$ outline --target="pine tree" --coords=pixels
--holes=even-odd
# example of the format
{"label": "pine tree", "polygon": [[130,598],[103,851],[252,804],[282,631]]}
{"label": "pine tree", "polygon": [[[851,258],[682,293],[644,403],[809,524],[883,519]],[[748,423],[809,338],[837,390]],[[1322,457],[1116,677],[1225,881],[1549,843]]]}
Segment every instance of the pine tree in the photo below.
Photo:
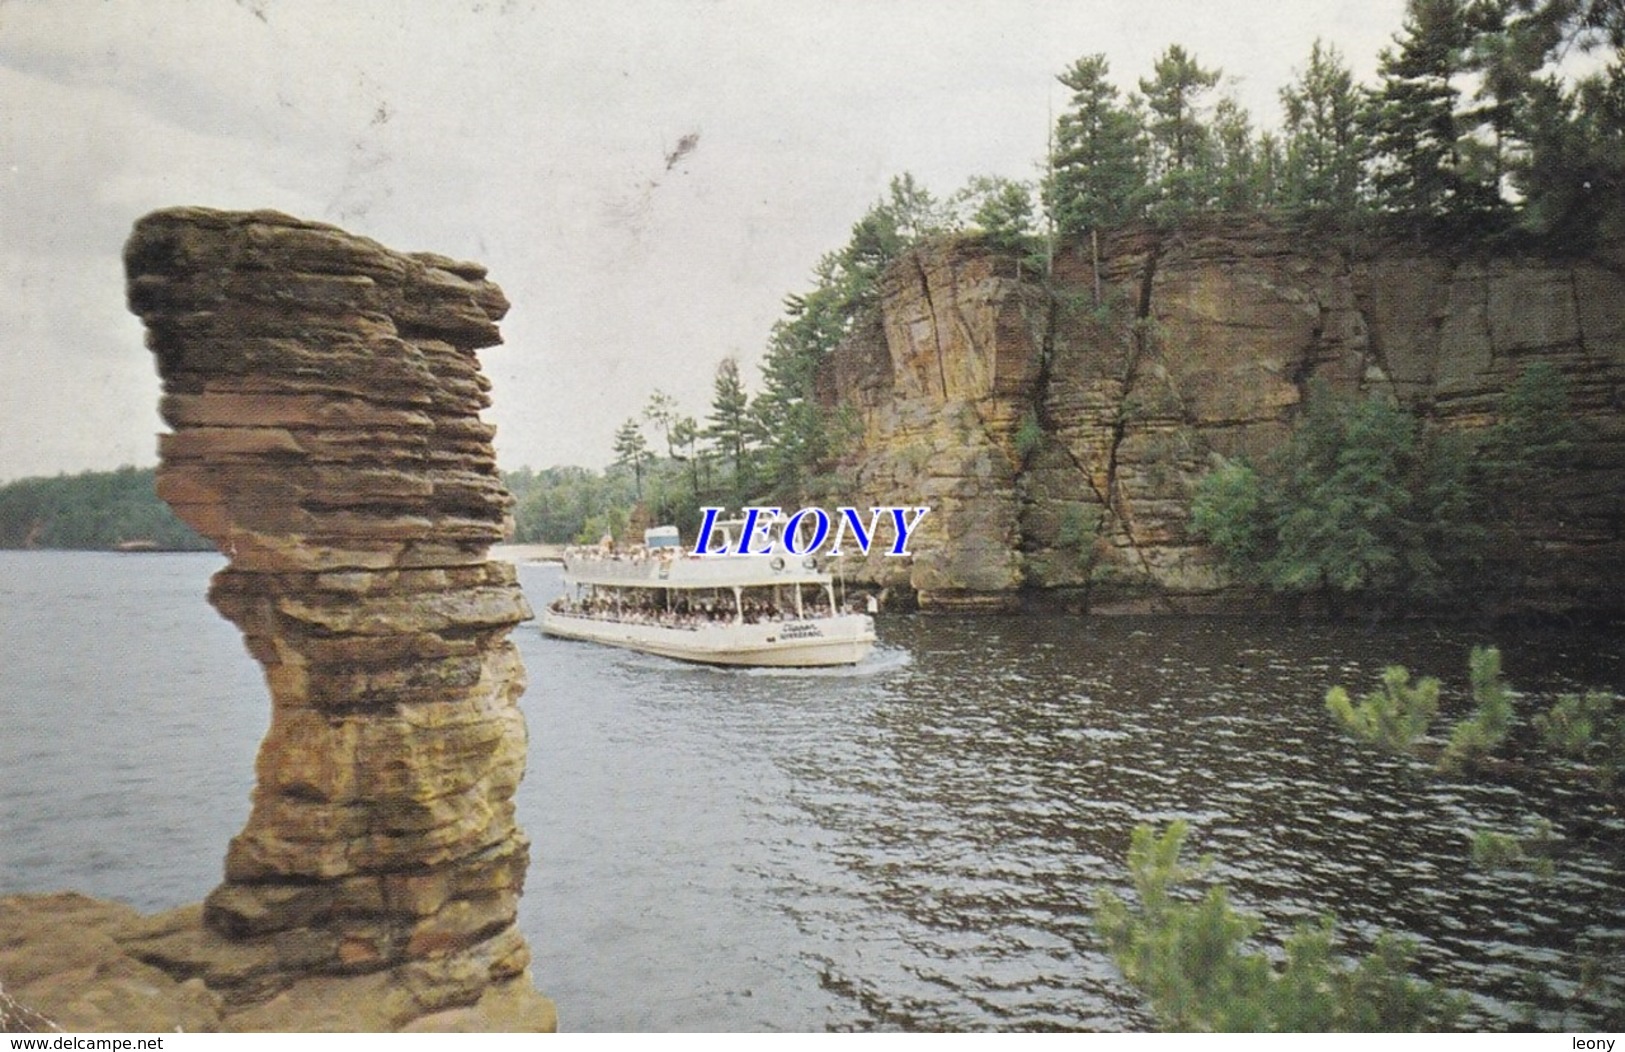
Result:
{"label": "pine tree", "polygon": [[786,317],[775,324],[763,362],[763,390],[752,405],[764,438],[761,467],[762,481],[770,493],[783,503],[797,503],[806,495],[808,481],[827,456],[829,444],[826,415],[817,400],[816,379],[819,367],[849,330],[851,308],[836,285],[823,284],[806,295],[786,298]]}
{"label": "pine tree", "polygon": [[848,320],[876,301],[880,276],[888,265],[910,247],[924,238],[947,231],[950,213],[908,172],[890,180],[887,195],[873,206],[854,226],[847,246],[821,267],[820,286],[830,288],[844,298],[844,311]]}
{"label": "pine tree", "polygon": [[756,444],[759,433],[736,359],[728,356],[719,363],[714,379],[711,410],[700,436],[708,440],[711,450],[730,464],[730,498],[735,505],[748,499],[755,483],[751,454]]}
{"label": "pine tree", "polygon": [[815,286],[809,293],[787,296],[785,317],[774,325],[763,361],[764,386],[753,407],[763,440],[757,475],[751,478],[784,504],[803,500],[830,455],[833,438],[832,414],[819,403],[815,382],[821,366],[860,317],[878,308],[880,277],[890,264],[918,242],[949,230],[950,212],[908,173],[891,179],[888,192],[853,228],[849,243],[839,251],[825,255],[815,269]]}
{"label": "pine tree", "polygon": [[1107,80],[1108,65],[1104,55],[1096,54],[1081,58],[1056,79],[1072,91],[1069,109],[1058,118],[1049,173],[1042,186],[1042,197],[1060,239],[1072,238],[1088,231],[1114,226],[1138,215],[1146,199],[1146,173],[1141,122],[1120,99],[1117,88]]}
{"label": "pine tree", "polygon": [[1211,860],[1188,864],[1183,857],[1189,825],[1177,819],[1161,832],[1145,824],[1134,828],[1127,860],[1134,893],[1130,899],[1106,889],[1097,894],[1095,928],[1125,979],[1143,992],[1161,1030],[1218,1033],[1249,1032],[1408,1032],[1452,1029],[1468,1006],[1466,997],[1409,977],[1415,948],[1406,938],[1379,932],[1369,955],[1350,961],[1336,943],[1335,919],[1329,915],[1298,926],[1276,954],[1268,954],[1251,945],[1263,921],[1232,906],[1225,885],[1193,886],[1206,878]]}
{"label": "pine tree", "polygon": [[1406,21],[1394,49],[1385,49],[1379,58],[1380,87],[1370,96],[1366,113],[1375,161],[1374,186],[1379,207],[1405,218],[1459,226],[1465,221],[1480,221],[1499,204],[1498,190],[1463,157],[1464,127],[1458,120],[1459,92],[1454,81],[1467,70],[1468,50],[1474,39],[1474,29],[1463,0],[1408,0]]}
{"label": "pine tree", "polygon": [[1212,196],[1212,134],[1202,115],[1204,96],[1219,82],[1221,71],[1202,68],[1193,56],[1177,45],[1171,45],[1154,64],[1154,77],[1139,80],[1139,87],[1151,116],[1147,126],[1151,144],[1151,174],[1158,196],[1152,212],[1165,221],[1209,206]]}
{"label": "pine tree", "polygon": [[675,457],[674,438],[673,428],[678,416],[676,399],[657,389],[652,392],[643,412],[643,417],[658,427],[664,437],[668,457]]}
{"label": "pine tree", "polygon": [[1371,398],[1351,405],[1322,396],[1312,399],[1309,412],[1288,448],[1296,453],[1287,473],[1283,516],[1278,527],[1278,547],[1270,569],[1273,582],[1286,590],[1321,591],[1327,594],[1396,591],[1406,582],[1405,567],[1413,537],[1412,495],[1405,485],[1415,453],[1415,419],[1382,399]]}
{"label": "pine tree", "polygon": [[615,433],[613,449],[616,465],[631,468],[635,479],[636,498],[640,503],[644,497],[642,485],[644,464],[649,455],[647,443],[636,418],[628,418]]}
{"label": "pine tree", "polygon": [[1293,83],[1280,91],[1285,118],[1284,172],[1281,198],[1289,208],[1326,209],[1339,216],[1350,216],[1358,206],[1364,138],[1359,125],[1360,99],[1350,71],[1337,47],[1315,40],[1307,64]]}
{"label": "pine tree", "polygon": [[705,483],[702,483],[702,472],[708,477],[708,454],[700,449],[699,444],[702,434],[697,420],[691,415],[682,415],[674,418],[671,425],[670,438],[673,448],[673,460],[688,466],[693,502],[696,509],[702,502]]}
{"label": "pine tree", "polygon": [[1479,84],[1469,106],[1458,115],[1463,127],[1462,153],[1471,179],[1493,191],[1494,203],[1509,211],[1501,192],[1514,158],[1522,152],[1520,113],[1529,101],[1532,78],[1544,57],[1526,46],[1522,38],[1508,29],[1505,5],[1498,0],[1480,0],[1468,9],[1473,32],[1466,61],[1467,68],[1478,76]]}
{"label": "pine tree", "polygon": [[1212,157],[1213,204],[1222,211],[1256,210],[1270,203],[1270,159],[1261,152],[1266,146],[1254,135],[1249,114],[1234,98],[1225,97],[1216,105],[1212,125]]}
{"label": "pine tree", "polygon": [[1262,207],[1269,209],[1279,208],[1282,204],[1286,175],[1286,165],[1285,150],[1279,137],[1274,132],[1261,132],[1256,142],[1256,157],[1254,169],[1254,180]]}
{"label": "pine tree", "polygon": [[1430,599],[1473,585],[1486,543],[1484,492],[1466,442],[1452,435],[1425,433],[1414,416],[1380,397],[1348,402],[1317,388],[1289,441],[1256,469],[1242,462],[1223,466],[1198,483],[1192,510],[1192,530],[1215,545],[1228,570],[1244,580],[1284,592],[1319,594],[1335,609],[1345,596]]}
{"label": "pine tree", "polygon": [[904,247],[945,230],[948,225],[948,211],[910,172],[904,172],[890,180],[887,199],[876,208],[891,217],[893,227]]}
{"label": "pine tree", "polygon": [[955,208],[969,212],[968,225],[980,232],[988,244],[1011,251],[1024,251],[1032,249],[1036,234],[1034,226],[1034,205],[1031,190],[1027,184],[1000,177],[972,177],[949,201]]}
{"label": "pine tree", "polygon": [[1583,250],[1600,238],[1625,236],[1625,62],[1616,62],[1599,73],[1583,78],[1570,89],[1554,75],[1534,81],[1521,119],[1521,137],[1528,142],[1527,155],[1513,162],[1512,181],[1525,199],[1521,222],[1529,229],[1570,250]]}
{"label": "pine tree", "polygon": [[1531,38],[1545,52],[1556,55],[1567,54],[1575,50],[1588,51],[1603,47],[1625,52],[1625,5],[1618,0],[1509,0],[1508,4],[1514,13],[1512,24],[1516,31]]}

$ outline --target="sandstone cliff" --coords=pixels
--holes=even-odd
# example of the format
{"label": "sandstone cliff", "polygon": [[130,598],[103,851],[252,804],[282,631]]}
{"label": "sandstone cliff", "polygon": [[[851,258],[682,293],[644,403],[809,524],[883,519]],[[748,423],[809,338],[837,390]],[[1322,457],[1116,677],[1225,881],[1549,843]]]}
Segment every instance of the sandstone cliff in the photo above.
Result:
{"label": "sandstone cliff", "polygon": [[[530,986],[529,950],[514,923],[528,862],[528,842],[515,823],[513,796],[525,768],[524,671],[508,633],[531,615],[510,564],[487,561],[487,547],[503,537],[511,501],[496,472],[491,429],[478,418],[489,397],[474,351],[501,342],[497,324],[508,304],[481,267],[427,254],[405,255],[334,228],[275,214],[175,209],[141,219],[125,249],[130,308],[143,318],[164,386],[159,494],[230,559],[211,585],[209,600],[243,631],[249,651],[264,668],[273,707],[248,823],[226,851],[225,880],[202,904],[154,918],[68,896],[0,902],[10,930],[39,936],[0,944],[0,978],[19,1000],[65,1027],[84,1029],[551,1029],[553,1007]],[[77,930],[53,968],[36,957]]]}
{"label": "sandstone cliff", "polygon": [[1546,510],[1531,542],[1551,555],[1547,569],[1518,590],[1520,609],[1622,611],[1625,597],[1625,255],[1618,247],[1584,259],[1440,252],[1400,245],[1357,246],[1256,221],[1229,220],[1164,233],[1130,229],[1102,238],[1098,268],[1089,246],[1069,246],[1058,255],[1048,288],[1013,261],[967,241],[922,246],[891,267],[883,280],[881,309],[827,363],[824,389],[856,411],[861,433],[841,466],[847,496],[858,502],[918,502],[933,506],[911,564],[872,556],[858,574],[881,584],[913,591],[925,608],[1008,607],[1033,598],[1095,612],[1232,610],[1243,595],[1188,529],[1193,485],[1219,455],[1262,454],[1286,438],[1313,381],[1347,392],[1386,391],[1446,428],[1478,428],[1493,422],[1500,397],[1531,361],[1549,361],[1566,374],[1585,437],[1569,469],[1519,499]]}

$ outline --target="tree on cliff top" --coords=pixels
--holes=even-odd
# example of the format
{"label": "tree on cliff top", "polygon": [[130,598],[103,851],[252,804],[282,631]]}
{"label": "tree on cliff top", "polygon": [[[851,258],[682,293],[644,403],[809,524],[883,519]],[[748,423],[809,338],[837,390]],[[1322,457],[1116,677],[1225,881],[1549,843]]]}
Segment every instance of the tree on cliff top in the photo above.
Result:
{"label": "tree on cliff top", "polygon": [[[1617,0],[1409,0],[1403,32],[1382,56],[1380,86],[1369,95],[1365,124],[1374,139],[1369,171],[1380,209],[1410,226],[1420,219],[1435,229],[1481,237],[1501,232],[1514,220],[1558,248],[1582,251],[1598,238],[1625,235],[1625,6]],[[1571,56],[1597,47],[1613,47],[1615,60],[1603,70],[1576,77]],[[1476,91],[1465,101],[1457,88],[1476,83]]]}
{"label": "tree on cliff top", "polygon": [[1337,47],[1315,40],[1306,67],[1279,93],[1284,111],[1285,165],[1281,197],[1284,204],[1290,208],[1323,209],[1337,215],[1352,215],[1358,206],[1364,139],[1359,126],[1360,98],[1350,71]]}
{"label": "tree on cliff top", "polygon": [[1423,433],[1413,415],[1381,398],[1348,401],[1317,389],[1289,442],[1257,468],[1240,462],[1224,466],[1198,483],[1192,510],[1192,530],[1215,545],[1231,571],[1241,578],[1287,593],[1318,594],[1335,608],[1345,596],[1430,598],[1469,581],[1483,549],[1482,504],[1469,478],[1471,460],[1455,436]]}
{"label": "tree on cliff top", "polygon": [[1233,98],[1225,96],[1215,105],[1211,128],[1210,192],[1213,206],[1222,211],[1254,211],[1276,203],[1281,166],[1280,145],[1273,134],[1255,134],[1249,113]]}
{"label": "tree on cliff top", "polygon": [[967,222],[970,227],[979,231],[990,246],[1008,251],[1026,253],[1034,249],[1037,239],[1034,223],[1034,205],[1030,186],[1007,178],[980,176],[971,178],[964,187],[950,198],[950,206],[962,211],[968,211]]}
{"label": "tree on cliff top", "polygon": [[836,283],[823,282],[806,295],[794,295],[786,299],[786,316],[774,325],[763,363],[764,385],[753,406],[764,437],[761,459],[762,481],[776,499],[792,504],[804,497],[807,482],[828,453],[826,416],[817,399],[816,380],[819,367],[849,330],[849,308]]}
{"label": "tree on cliff top", "polygon": [[1467,71],[1469,50],[1475,39],[1475,28],[1464,0],[1408,0],[1406,21],[1395,47],[1382,51],[1379,64],[1381,84],[1369,97],[1366,119],[1372,143],[1374,165],[1372,178],[1379,207],[1406,220],[1458,225],[1465,220],[1480,222],[1501,204],[1499,192],[1482,169],[1469,163],[1467,128],[1458,118],[1459,93],[1455,81]]}
{"label": "tree on cliff top", "polygon": [[1625,4],[1617,0],[1505,0],[1514,23],[1520,30],[1531,34],[1547,52],[1565,52],[1574,46],[1586,51],[1605,46],[1625,51]]}
{"label": "tree on cliff top", "polygon": [[1138,215],[1145,202],[1147,181],[1141,121],[1119,98],[1118,89],[1107,80],[1109,66],[1103,54],[1082,57],[1056,78],[1072,91],[1070,106],[1057,120],[1049,172],[1042,187],[1042,197],[1059,237],[1065,239],[1088,231],[1118,225]]}
{"label": "tree on cliff top", "polygon": [[819,288],[829,287],[843,297],[843,311],[848,321],[875,302],[880,278],[887,266],[910,247],[927,237],[948,230],[950,212],[910,173],[906,172],[890,181],[887,195],[870,208],[854,225],[847,245],[832,257],[827,257],[831,265],[820,269]]}
{"label": "tree on cliff top", "polygon": [[[1193,213],[1285,207],[1353,226],[1368,218],[1368,204],[1400,230],[1479,240],[1501,237],[1515,221],[1559,247],[1583,250],[1597,239],[1625,234],[1625,3],[1620,0],[1408,0],[1404,25],[1381,55],[1379,85],[1361,89],[1335,46],[1317,40],[1294,82],[1280,91],[1285,121],[1279,138],[1255,128],[1248,114],[1230,98],[1209,104],[1221,72],[1204,68],[1184,47],[1170,45],[1128,100],[1110,83],[1104,55],[1085,55],[1057,77],[1072,95],[1056,122],[1041,196],[1055,235],[1062,241],[1144,217],[1167,224]],[[1575,79],[1574,53],[1612,46],[1617,53],[1611,66]]]}
{"label": "tree on cliff top", "polygon": [[1220,81],[1221,71],[1205,69],[1183,47],[1172,44],[1154,64],[1152,78],[1139,80],[1139,86],[1149,112],[1150,171],[1157,198],[1150,208],[1155,218],[1169,220],[1209,206],[1212,195],[1212,132],[1202,117],[1205,96]]}
{"label": "tree on cliff top", "polygon": [[1555,75],[1533,81],[1521,121],[1522,134],[1529,145],[1527,155],[1514,161],[1512,181],[1525,198],[1522,217],[1523,226],[1571,249],[1583,249],[1599,238],[1625,236],[1625,61],[1619,61],[1567,88]]}
{"label": "tree on cliff top", "polygon": [[644,418],[659,428],[664,438],[668,457],[675,458],[675,427],[679,419],[677,399],[656,388],[651,394],[642,414]]}

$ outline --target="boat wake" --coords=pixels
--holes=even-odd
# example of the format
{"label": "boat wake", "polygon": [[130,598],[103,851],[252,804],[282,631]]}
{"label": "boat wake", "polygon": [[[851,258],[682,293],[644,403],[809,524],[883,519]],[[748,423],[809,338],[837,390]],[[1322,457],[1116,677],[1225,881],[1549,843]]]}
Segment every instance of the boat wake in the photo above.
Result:
{"label": "boat wake", "polygon": [[912,665],[912,653],[901,647],[878,646],[857,664],[836,666],[806,667],[729,666],[699,664],[645,654],[627,653],[623,662],[627,667],[666,671],[680,671],[694,675],[737,676],[799,679],[814,678],[834,678],[839,679],[866,678],[890,673]]}
{"label": "boat wake", "polygon": [[862,678],[888,673],[912,665],[912,655],[907,649],[878,646],[857,664],[850,665],[815,667],[748,667],[734,668],[712,667],[711,672],[759,677],[804,678]]}

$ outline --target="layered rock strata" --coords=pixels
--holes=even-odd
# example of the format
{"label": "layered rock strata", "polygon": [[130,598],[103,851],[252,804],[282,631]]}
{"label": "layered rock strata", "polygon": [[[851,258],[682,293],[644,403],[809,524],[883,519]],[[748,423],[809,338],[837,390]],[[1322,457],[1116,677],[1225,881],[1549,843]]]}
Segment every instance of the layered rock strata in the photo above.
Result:
{"label": "layered rock strata", "polygon": [[1216,558],[1189,530],[1194,483],[1221,457],[1264,454],[1286,439],[1312,387],[1390,394],[1439,426],[1472,430],[1494,423],[1502,396],[1531,362],[1550,362],[1566,376],[1582,439],[1569,466],[1515,499],[1544,511],[1528,543],[1548,554],[1538,578],[1520,582],[1514,611],[1625,611],[1625,249],[1614,245],[1583,259],[1485,254],[1454,256],[1413,245],[1355,245],[1257,221],[1227,220],[1166,232],[1123,230],[1059,252],[1047,287],[1012,260],[969,241],[923,247],[892,266],[883,279],[881,312],[837,349],[824,375],[827,399],[855,409],[861,434],[841,468],[848,500],[884,504],[916,500],[934,506],[912,564],[872,556],[857,575],[916,593],[922,606],[953,609],[1011,605],[1032,598],[1099,612],[1227,610],[1257,600],[1221,575]]}
{"label": "layered rock strata", "polygon": [[110,936],[131,959],[176,979],[197,979],[219,1009],[221,1026],[238,1029],[400,1028],[427,1025],[551,1028],[552,1007],[530,987],[529,951],[514,922],[528,862],[528,842],[515,824],[513,796],[524,771],[526,732],[517,702],[526,680],[510,631],[531,616],[511,565],[487,560],[487,547],[504,536],[511,500],[501,484],[482,408],[490,402],[474,351],[496,344],[507,302],[481,266],[427,254],[402,254],[335,228],[270,212],[228,213],[189,208],[157,212],[139,221],[125,249],[129,305],[143,320],[164,386],[159,495],[231,560],[213,579],[209,600],[243,632],[250,652],[264,667],[273,705],[247,824],[227,850],[224,881],[200,907],[141,922],[119,917]]}
{"label": "layered rock strata", "polygon": [[916,554],[909,560],[888,556],[890,533],[873,546],[859,575],[883,586],[911,588],[927,606],[999,610],[1013,605],[1022,580],[1020,505],[1014,498],[1024,462],[1019,448],[1032,428],[1031,394],[1042,382],[1044,330],[1050,315],[1044,290],[1024,279],[1017,265],[997,255],[940,244],[921,247],[887,270],[882,280],[882,310],[843,344],[829,363],[825,396],[855,410],[862,429],[856,454],[845,466],[845,481],[859,504],[916,504],[931,507],[909,545]]}

